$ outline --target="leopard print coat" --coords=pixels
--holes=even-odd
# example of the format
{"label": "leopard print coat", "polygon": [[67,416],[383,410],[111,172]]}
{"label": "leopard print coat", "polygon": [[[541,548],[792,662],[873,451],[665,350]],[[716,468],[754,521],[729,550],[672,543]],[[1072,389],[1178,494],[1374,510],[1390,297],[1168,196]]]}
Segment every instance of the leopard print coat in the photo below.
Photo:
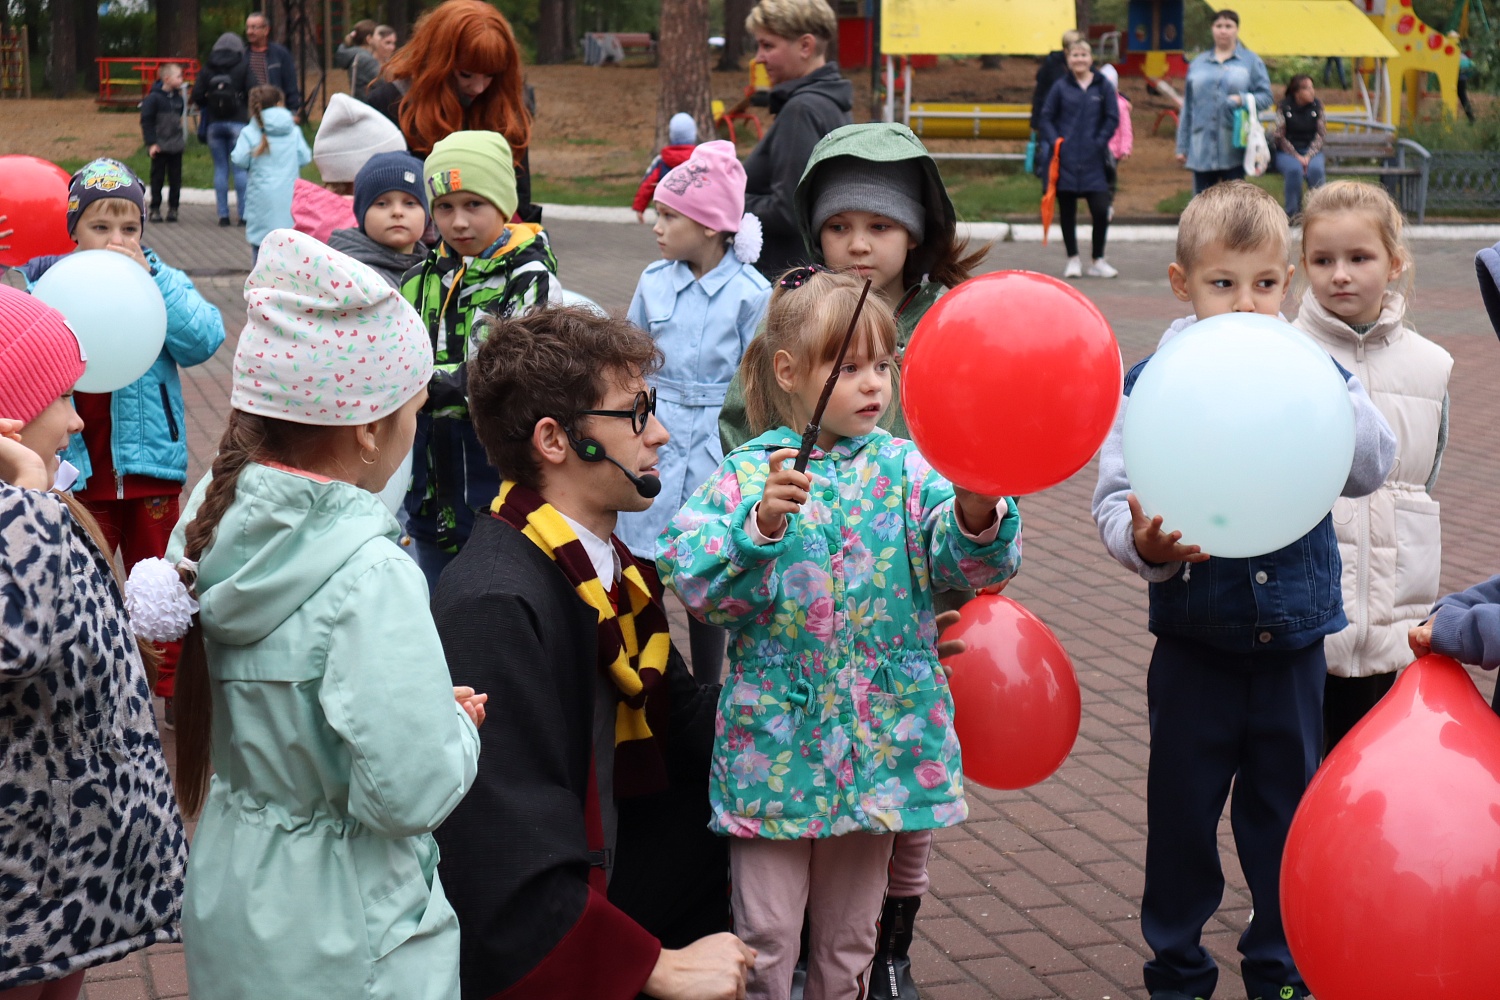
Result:
{"label": "leopard print coat", "polygon": [[177,940],[187,843],[155,723],[145,671],[123,610],[123,596],[103,554],[57,496],[0,484],[0,934],[0,990],[60,978],[156,943]]}

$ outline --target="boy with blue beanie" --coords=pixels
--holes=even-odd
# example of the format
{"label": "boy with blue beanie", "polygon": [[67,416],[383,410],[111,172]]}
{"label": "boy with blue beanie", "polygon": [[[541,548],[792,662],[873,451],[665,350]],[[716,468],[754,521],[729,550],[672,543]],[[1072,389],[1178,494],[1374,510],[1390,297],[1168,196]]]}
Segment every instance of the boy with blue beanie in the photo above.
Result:
{"label": "boy with blue beanie", "polygon": [[501,133],[475,130],[455,132],[435,144],[424,163],[423,176],[433,219],[442,239],[403,279],[401,293],[420,313],[434,348],[435,369],[428,400],[418,417],[411,485],[405,502],[413,553],[433,590],[442,571],[468,538],[477,512],[488,511],[501,483],[474,431],[467,408],[466,362],[476,356],[486,330],[483,319],[501,319],[549,304],[560,289],[556,279],[557,262],[540,224],[512,222],[519,202],[511,149]]}
{"label": "boy with blue beanie", "polygon": [[372,268],[394,287],[400,288],[403,275],[423,261],[426,249],[419,243],[427,223],[427,199],[422,180],[423,162],[405,152],[384,152],[371,157],[357,173],[354,182],[353,209],[357,227],[335,230],[329,240],[329,246]]}

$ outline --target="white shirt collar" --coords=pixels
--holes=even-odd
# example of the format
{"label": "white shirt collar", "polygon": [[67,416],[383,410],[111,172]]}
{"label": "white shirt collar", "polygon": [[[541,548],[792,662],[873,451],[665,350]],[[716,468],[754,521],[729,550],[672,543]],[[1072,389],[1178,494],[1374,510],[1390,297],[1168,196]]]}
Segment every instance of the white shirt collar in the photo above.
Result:
{"label": "white shirt collar", "polygon": [[583,545],[594,568],[597,577],[608,589],[621,577],[622,567],[617,551],[608,539],[602,539],[581,524],[560,511],[557,512],[572,529]]}

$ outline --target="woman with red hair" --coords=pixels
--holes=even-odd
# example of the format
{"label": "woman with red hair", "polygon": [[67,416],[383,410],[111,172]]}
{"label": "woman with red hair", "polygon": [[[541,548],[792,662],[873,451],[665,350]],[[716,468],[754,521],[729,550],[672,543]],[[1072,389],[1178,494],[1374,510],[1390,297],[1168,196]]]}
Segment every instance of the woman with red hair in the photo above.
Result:
{"label": "woman with red hair", "polygon": [[381,81],[368,91],[367,101],[399,126],[413,155],[425,158],[435,143],[456,131],[481,130],[498,132],[505,137],[513,152],[520,205],[517,212],[522,221],[537,221],[530,197],[528,144],[531,130],[531,114],[527,107],[520,51],[509,23],[497,9],[482,0],[448,0],[419,18],[410,41],[388,60]]}

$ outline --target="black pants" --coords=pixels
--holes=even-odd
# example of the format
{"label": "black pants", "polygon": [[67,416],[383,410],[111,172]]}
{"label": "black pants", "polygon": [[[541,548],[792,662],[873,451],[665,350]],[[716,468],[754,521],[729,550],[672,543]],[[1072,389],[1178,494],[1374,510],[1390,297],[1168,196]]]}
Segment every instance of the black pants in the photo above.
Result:
{"label": "black pants", "polygon": [[1079,256],[1076,232],[1078,200],[1083,197],[1087,202],[1092,221],[1092,255],[1095,260],[1104,257],[1108,226],[1111,197],[1108,191],[1072,192],[1058,190],[1057,197],[1062,233],[1066,251],[1069,257]]}
{"label": "black pants", "polygon": [[1469,122],[1473,124],[1476,119],[1469,97],[1467,83],[1462,77],[1457,80],[1456,95]]}
{"label": "black pants", "polygon": [[1245,179],[1245,172],[1242,165],[1221,170],[1201,171],[1193,171],[1194,193],[1196,195],[1221,182]]}
{"label": "black pants", "polygon": [[694,675],[700,685],[720,684],[728,634],[726,629],[702,622],[689,616],[689,645]]}
{"label": "black pants", "polygon": [[168,209],[175,212],[179,207],[182,182],[182,174],[183,152],[173,153],[159,152],[152,158],[150,174],[151,197],[150,210],[156,212],[160,211],[163,182],[168,184]]}
{"label": "black pants", "polygon": [[1157,639],[1148,674],[1150,745],[1147,795],[1148,835],[1141,923],[1144,938],[1155,954],[1143,971],[1148,992],[1175,991],[1191,996],[1210,997],[1217,980],[1217,965],[1201,944],[1202,929],[1222,901],[1224,884],[1217,838],[1218,820],[1233,785],[1231,820],[1238,856],[1253,898],[1254,917],[1239,941],[1246,992],[1249,997],[1303,997],[1307,991],[1286,944],[1279,902],[1281,852],[1297,805],[1318,764],[1322,741],[1322,700],[1326,663],[1321,640],[1302,650],[1256,653],[1228,653],[1191,640],[1162,636]]}
{"label": "black pants", "polygon": [[1340,677],[1331,674],[1325,679],[1323,716],[1324,722],[1324,752],[1325,758],[1343,737],[1381,700],[1394,684],[1397,674],[1393,672],[1355,678]]}

